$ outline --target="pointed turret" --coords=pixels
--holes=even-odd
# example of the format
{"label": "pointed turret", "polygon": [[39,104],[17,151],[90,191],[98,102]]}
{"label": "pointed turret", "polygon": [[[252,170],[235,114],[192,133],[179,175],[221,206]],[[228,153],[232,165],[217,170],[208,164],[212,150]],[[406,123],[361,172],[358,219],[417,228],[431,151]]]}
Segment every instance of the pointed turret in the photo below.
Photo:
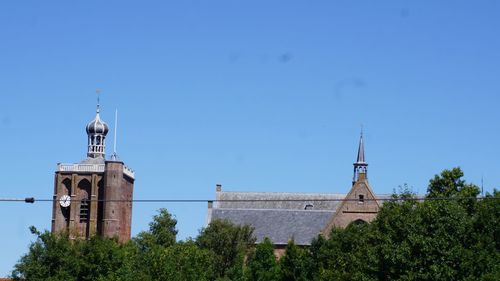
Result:
{"label": "pointed turret", "polygon": [[92,121],[88,123],[86,127],[86,131],[88,136],[88,143],[87,158],[102,158],[104,161],[105,149],[105,139],[107,134],[109,130],[108,126],[105,122],[101,120],[100,115],[100,106],[98,101],[96,112],[96,117]]}
{"label": "pointed turret", "polygon": [[354,222],[364,222],[368,223],[374,220],[376,217],[380,207],[377,198],[372,189],[367,179],[367,165],[365,158],[363,132],[361,132],[358,149],[357,158],[354,164],[354,175],[351,189],[344,199],[339,205],[330,221],[322,231],[328,238],[333,228],[344,228]]}
{"label": "pointed turret", "polygon": [[353,186],[356,181],[366,180],[367,178],[367,168],[368,164],[365,161],[364,143],[363,140],[363,132],[361,132],[358,150],[357,159],[355,163],[352,165],[354,165]]}
{"label": "pointed turret", "polygon": [[360,164],[361,163],[365,163],[364,142],[363,144],[363,134],[361,133],[359,144],[358,151],[357,159],[356,163]]}

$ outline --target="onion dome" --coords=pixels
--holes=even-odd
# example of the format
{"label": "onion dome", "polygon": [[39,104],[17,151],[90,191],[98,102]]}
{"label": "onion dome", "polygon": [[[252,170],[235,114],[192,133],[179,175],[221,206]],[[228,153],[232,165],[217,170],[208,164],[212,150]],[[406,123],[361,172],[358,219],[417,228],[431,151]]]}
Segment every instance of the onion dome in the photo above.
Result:
{"label": "onion dome", "polygon": [[108,133],[109,129],[108,125],[105,122],[100,119],[99,108],[98,106],[96,117],[92,121],[88,123],[86,127],[86,131],[88,135],[99,134],[105,135]]}
{"label": "onion dome", "polygon": [[88,136],[88,143],[87,158],[104,158],[105,152],[105,144],[106,134],[108,133],[109,129],[108,125],[100,119],[100,109],[98,103],[96,113],[96,117],[92,121],[88,123],[86,127],[86,131]]}

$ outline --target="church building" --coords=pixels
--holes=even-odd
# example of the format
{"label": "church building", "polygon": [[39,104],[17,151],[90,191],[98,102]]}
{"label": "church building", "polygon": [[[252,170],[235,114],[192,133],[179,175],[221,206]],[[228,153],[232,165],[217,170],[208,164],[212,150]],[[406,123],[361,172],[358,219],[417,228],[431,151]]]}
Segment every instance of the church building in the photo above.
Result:
{"label": "church building", "polygon": [[117,159],[115,152],[109,161],[105,157],[106,137],[109,130],[108,126],[100,117],[100,107],[98,102],[95,118],[86,126],[86,130],[88,138],[87,155],[86,159],[78,163],[64,164],[59,163],[55,171],[52,220],[52,232],[68,232],[71,238],[87,239],[93,235],[101,235],[107,237],[115,237],[121,242],[129,241],[131,234],[132,201],[134,181],[134,172]]}
{"label": "church building", "polygon": [[368,165],[365,161],[363,135],[360,136],[357,160],[354,164],[354,174],[351,188],[347,194],[325,193],[299,193],[277,192],[245,192],[223,191],[221,185],[217,185],[215,202],[209,202],[207,224],[216,219],[228,220],[236,224],[253,226],[257,244],[267,237],[274,243],[277,256],[282,254],[289,240],[293,239],[296,245],[308,246],[314,238],[321,234],[327,237],[334,227],[343,228],[354,222],[370,222],[376,217],[381,203],[379,199],[387,196],[376,196],[369,184],[367,174]]}

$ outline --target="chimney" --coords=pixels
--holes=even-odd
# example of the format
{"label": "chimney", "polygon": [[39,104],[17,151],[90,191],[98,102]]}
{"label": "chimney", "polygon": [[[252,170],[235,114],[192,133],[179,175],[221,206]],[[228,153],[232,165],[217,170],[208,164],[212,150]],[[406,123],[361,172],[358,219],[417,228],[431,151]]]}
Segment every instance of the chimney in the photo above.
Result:
{"label": "chimney", "polygon": [[216,184],[216,192],[221,192],[222,190],[222,185],[220,184]]}

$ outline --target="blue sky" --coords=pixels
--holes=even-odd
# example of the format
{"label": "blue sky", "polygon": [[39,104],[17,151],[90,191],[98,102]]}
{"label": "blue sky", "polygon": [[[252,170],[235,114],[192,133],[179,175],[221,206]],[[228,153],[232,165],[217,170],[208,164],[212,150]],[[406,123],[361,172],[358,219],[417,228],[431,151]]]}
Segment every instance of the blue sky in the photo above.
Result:
{"label": "blue sky", "polygon": [[[500,1],[490,1],[126,1],[1,1],[0,6],[0,145],[2,149],[0,198],[22,197],[52,198],[55,163],[79,162],[86,156],[85,124],[95,116],[96,88],[102,89],[102,116],[112,127],[115,108],[119,109],[118,154],[136,172],[135,199],[214,199],[216,183],[222,184],[223,190],[246,191],[343,192],[349,190],[360,127],[364,126],[370,181],[376,193],[389,193],[406,182],[415,192],[424,193],[429,179],[444,168],[463,167],[467,180],[479,184],[483,176],[486,191],[500,186],[498,170],[500,37]],[[0,218],[2,222],[0,275],[6,275],[34,238],[27,228],[50,229],[51,203],[38,202],[32,205],[21,203],[0,203]],[[179,239],[196,235],[206,220],[206,204],[135,203],[133,207],[133,235],[145,229],[158,208],[165,207],[178,217]],[[108,155],[111,151],[111,133],[108,137]]]}

